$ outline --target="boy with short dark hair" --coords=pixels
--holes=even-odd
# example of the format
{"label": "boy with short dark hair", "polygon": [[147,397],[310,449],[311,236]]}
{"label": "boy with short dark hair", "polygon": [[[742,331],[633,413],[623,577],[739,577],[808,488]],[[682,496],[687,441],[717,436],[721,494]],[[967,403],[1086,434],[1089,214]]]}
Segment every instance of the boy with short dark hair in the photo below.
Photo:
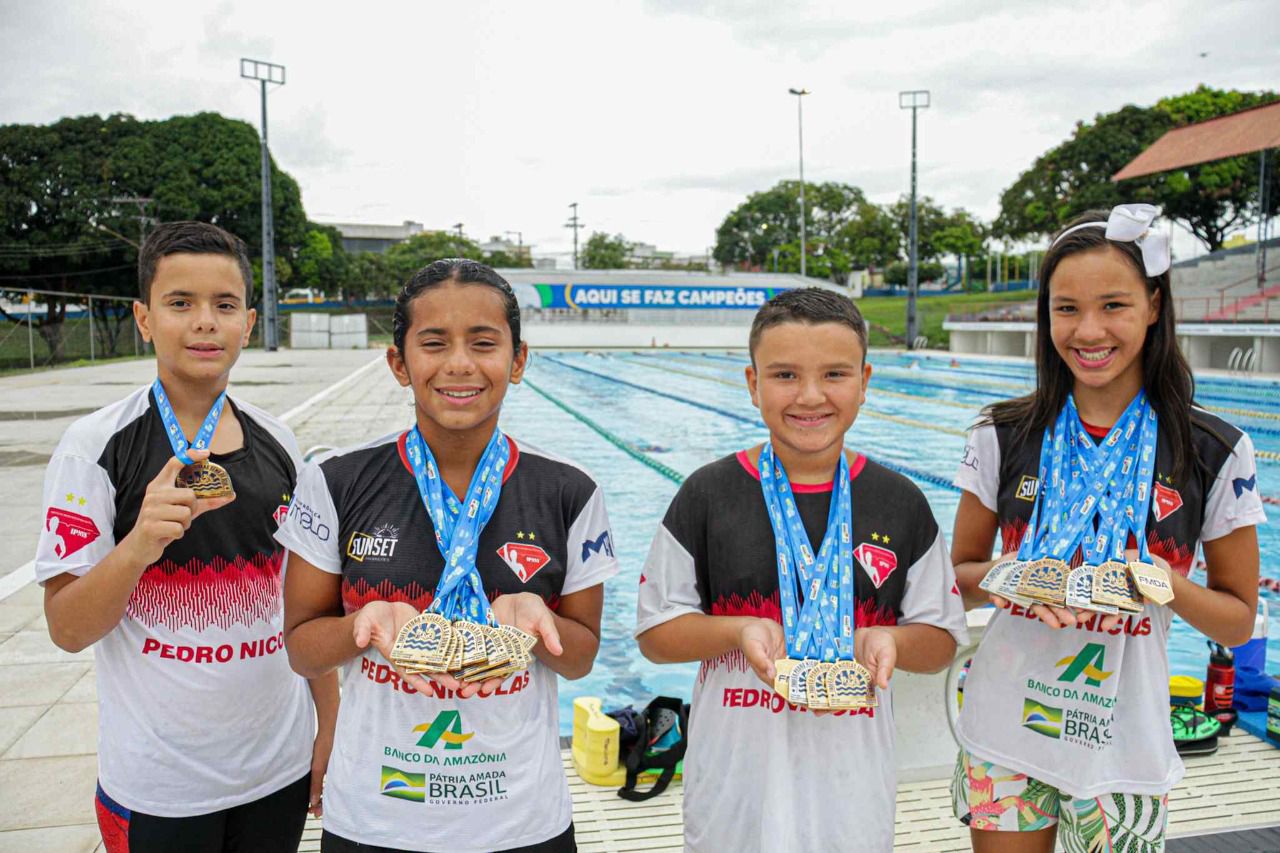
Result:
{"label": "boy with short dark hair", "polygon": [[[751,328],[747,387],[769,431],[769,441],[702,467],[688,478],[674,498],[651,547],[641,578],[636,635],[644,656],[658,663],[702,661],[694,693],[683,790],[686,850],[892,850],[896,786],[890,677],[895,667],[918,672],[935,672],[951,662],[957,643],[967,641],[964,615],[945,543],[922,492],[904,477],[843,446],[864,399],[872,368],[866,362],[866,325],[852,301],[829,290],[806,288],[782,292],[760,309]],[[780,668],[798,659],[856,660],[871,673],[877,705],[850,710],[812,711],[774,689]],[[814,608],[806,608],[808,590],[838,588],[840,593],[814,596]]]}
{"label": "boy with short dark hair", "polygon": [[95,808],[108,853],[158,851],[296,851],[309,803],[316,812],[337,710],[337,685],[332,677],[311,682],[319,733],[306,683],[291,672],[282,641],[281,549],[272,536],[284,516],[301,459],[293,434],[276,417],[225,395],[231,369],[249,338],[257,313],[250,307],[252,275],[243,241],[215,226],[197,221],[162,224],[146,239],[139,256],[140,297],[133,310],[142,337],[155,346],[156,382],[74,423],[65,433],[46,470],[44,523],[35,564],[51,638],[66,651],[95,647],[99,701],[99,781]]}

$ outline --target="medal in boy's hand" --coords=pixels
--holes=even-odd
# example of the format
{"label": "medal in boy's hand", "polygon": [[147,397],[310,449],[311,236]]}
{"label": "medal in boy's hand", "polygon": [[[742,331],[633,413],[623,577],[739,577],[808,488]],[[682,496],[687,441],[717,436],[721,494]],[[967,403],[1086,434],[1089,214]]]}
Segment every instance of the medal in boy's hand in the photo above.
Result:
{"label": "medal in boy's hand", "polygon": [[1067,593],[1067,578],[1070,571],[1068,564],[1064,561],[1052,558],[1043,558],[1028,565],[1023,571],[1017,587],[1017,593],[1040,603],[1061,606],[1065,604]]}
{"label": "medal in boy's hand", "polygon": [[185,465],[174,482],[178,488],[191,488],[200,500],[234,496],[234,491],[229,474],[222,466],[207,460],[195,461],[187,454],[187,449],[208,450],[226,401],[225,390],[220,394],[204,419],[194,441],[188,443],[159,378],[153,381],[152,392],[157,404],[157,409],[174,453]]}
{"label": "medal in boy's hand", "polygon": [[188,488],[194,491],[198,499],[208,499],[233,496],[234,491],[229,474],[224,467],[204,459],[185,466],[179,473],[175,481],[175,487]]}

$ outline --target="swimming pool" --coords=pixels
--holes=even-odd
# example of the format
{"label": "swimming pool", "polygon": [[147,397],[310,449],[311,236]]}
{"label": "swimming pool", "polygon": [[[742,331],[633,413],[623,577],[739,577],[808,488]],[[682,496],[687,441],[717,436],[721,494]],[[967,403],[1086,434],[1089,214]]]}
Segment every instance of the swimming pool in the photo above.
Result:
{"label": "swimming pool", "polygon": [[[607,584],[600,653],[592,674],[580,681],[561,684],[561,733],[570,731],[574,696],[599,695],[607,708],[645,703],[655,695],[690,696],[697,665],[655,666],[641,657],[632,638],[638,577],[652,537],[681,477],[710,461],[761,441],[767,434],[748,398],[742,375],[746,352],[535,352],[524,382],[509,393],[503,414],[503,429],[545,450],[567,456],[590,470],[606,492],[621,573]],[[1031,364],[966,358],[953,367],[949,358],[873,350],[869,358],[875,370],[867,403],[850,435],[850,445],[912,478],[924,491],[942,528],[950,535],[959,494],[950,482],[963,450],[965,430],[985,402],[1025,393],[1034,381]],[[1197,400],[1250,433],[1259,453],[1259,490],[1266,500],[1272,473],[1280,466],[1280,382],[1219,377],[1197,377]],[[1172,673],[1204,677],[1208,654],[1203,636],[1175,616],[1170,642]],[[1259,529],[1263,576],[1280,579],[1280,561],[1271,556],[1280,541],[1280,511],[1271,511],[1271,519]],[[1271,621],[1267,655],[1272,669],[1280,658],[1280,617]],[[1274,611],[1280,604],[1276,592],[1261,591]]]}

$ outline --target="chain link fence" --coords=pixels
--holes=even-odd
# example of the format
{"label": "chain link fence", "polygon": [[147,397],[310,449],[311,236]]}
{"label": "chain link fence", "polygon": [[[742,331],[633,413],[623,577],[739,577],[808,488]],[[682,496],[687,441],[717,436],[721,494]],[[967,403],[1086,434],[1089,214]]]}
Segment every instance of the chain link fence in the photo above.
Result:
{"label": "chain link fence", "polygon": [[122,357],[134,357],[146,354],[150,350],[137,331],[132,312],[133,298],[81,294],[33,289],[0,289],[0,371],[29,370]]}

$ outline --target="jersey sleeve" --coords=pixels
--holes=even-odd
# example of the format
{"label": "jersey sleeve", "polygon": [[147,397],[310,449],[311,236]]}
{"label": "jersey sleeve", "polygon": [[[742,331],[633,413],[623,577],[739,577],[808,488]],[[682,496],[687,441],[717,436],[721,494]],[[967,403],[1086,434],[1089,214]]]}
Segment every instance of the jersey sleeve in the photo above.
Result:
{"label": "jersey sleeve", "polygon": [[941,628],[950,633],[960,647],[969,643],[965,613],[945,538],[939,528],[930,547],[909,567],[898,625],[925,624]]}
{"label": "jersey sleeve", "polygon": [[83,576],[114,549],[115,490],[106,471],[95,462],[72,454],[55,452],[47,469],[43,493],[42,529],[39,539],[34,567],[37,580],[42,584],[61,573]]}
{"label": "jersey sleeve", "polygon": [[602,490],[597,487],[570,526],[567,539],[567,567],[561,595],[568,595],[599,584],[616,574],[620,567],[616,558],[609,519]]}
{"label": "jersey sleeve", "polygon": [[312,463],[304,466],[299,476],[286,517],[275,533],[275,538],[283,547],[307,560],[321,570],[334,574],[341,574],[342,568],[341,554],[338,539],[338,520],[334,502],[322,468],[319,464]]}
{"label": "jersey sleeve", "polygon": [[685,614],[704,612],[698,588],[696,554],[706,550],[697,544],[706,538],[706,509],[695,487],[695,480],[689,479],[681,488],[673,500],[654,537],[641,573],[637,598],[637,622],[634,634],[638,636],[648,630]]}
{"label": "jersey sleeve", "polygon": [[1247,434],[1242,434],[1235,447],[1217,474],[1208,492],[1200,536],[1201,541],[1211,541],[1222,537],[1242,527],[1259,525],[1267,521],[1259,493],[1255,455],[1252,440]]}
{"label": "jersey sleeve", "polygon": [[994,425],[984,424],[971,429],[967,437],[963,455],[953,482],[955,486],[976,496],[987,509],[996,512],[1000,467],[1000,449]]}

